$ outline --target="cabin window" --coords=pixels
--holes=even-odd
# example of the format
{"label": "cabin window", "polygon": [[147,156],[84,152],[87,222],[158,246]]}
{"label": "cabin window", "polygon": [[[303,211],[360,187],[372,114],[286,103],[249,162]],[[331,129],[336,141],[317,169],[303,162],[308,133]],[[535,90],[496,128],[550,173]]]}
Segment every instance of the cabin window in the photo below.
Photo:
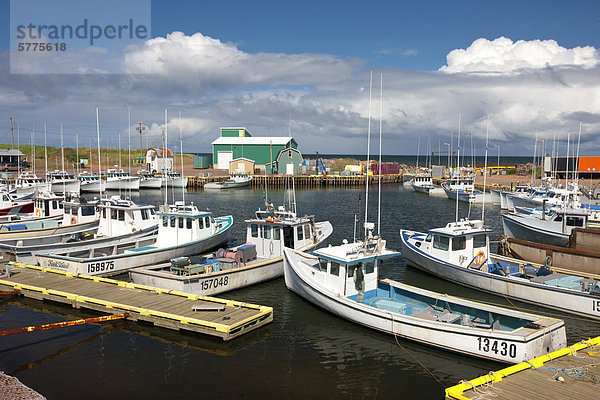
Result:
{"label": "cabin window", "polygon": [[52,209],[56,210],[58,208],[57,205],[58,205],[57,201],[53,201],[51,202],[52,204]]}
{"label": "cabin window", "polygon": [[460,250],[464,250],[466,247],[466,237],[462,236],[458,237],[456,237],[452,238],[452,250],[455,251]]}
{"label": "cabin window", "polygon": [[117,218],[117,210],[115,209],[111,209],[111,219],[116,220]]}
{"label": "cabin window", "polygon": [[125,211],[123,210],[118,210],[118,220],[121,221],[125,221]]}
{"label": "cabin window", "polygon": [[488,235],[484,234],[473,235],[473,248],[477,248],[486,247],[487,243],[487,236]]}
{"label": "cabin window", "polygon": [[64,210],[64,214],[70,214],[71,212],[71,208],[68,206],[66,206]]}
{"label": "cabin window", "polygon": [[445,236],[434,235],[433,240],[433,246],[435,249],[439,249],[445,251],[449,250],[449,238]]}
{"label": "cabin window", "polygon": [[184,226],[184,219],[183,217],[179,217],[178,220],[178,226],[181,230]]}
{"label": "cabin window", "polygon": [[279,241],[281,238],[281,234],[280,227],[273,227],[273,238],[275,241]]}
{"label": "cabin window", "polygon": [[170,227],[174,228],[176,225],[176,218],[175,216],[171,216],[170,219]]}
{"label": "cabin window", "polygon": [[166,227],[168,226],[168,218],[167,216],[163,216],[163,226]]}
{"label": "cabin window", "polygon": [[252,237],[257,238],[258,236],[258,225],[256,224],[251,224],[251,235]]}
{"label": "cabin window", "polygon": [[579,217],[571,217],[567,216],[566,219],[566,225],[569,226],[579,227],[583,227],[583,218]]}
{"label": "cabin window", "polygon": [[327,272],[327,268],[328,260],[320,258],[319,259],[319,270],[325,272]]}
{"label": "cabin window", "polygon": [[357,266],[355,265],[349,265],[347,269],[347,276],[348,278],[352,278],[354,274],[354,272]]}
{"label": "cabin window", "polygon": [[297,229],[297,240],[299,241],[303,240],[303,233],[302,226],[298,226]]}
{"label": "cabin window", "polygon": [[374,263],[373,261],[369,261],[364,263],[365,269],[365,274],[369,274],[374,272]]}
{"label": "cabin window", "polygon": [[190,218],[186,218],[186,229],[192,229],[192,221],[194,221]]}
{"label": "cabin window", "polygon": [[105,219],[106,219],[106,208],[103,208],[102,211],[102,218]]}
{"label": "cabin window", "polygon": [[263,238],[266,239],[271,239],[271,226],[264,226],[263,229]]}
{"label": "cabin window", "polygon": [[81,215],[84,216],[90,216],[95,214],[95,210],[93,206],[85,206],[81,207]]}
{"label": "cabin window", "polygon": [[556,222],[562,222],[563,218],[563,216],[561,215],[557,215],[555,219],[553,220]]}
{"label": "cabin window", "polygon": [[198,219],[198,228],[200,229],[204,229],[204,221],[202,217],[201,217],[199,218]]}
{"label": "cabin window", "polygon": [[151,208],[150,210],[150,214],[153,215],[155,215],[155,211],[154,208]]}
{"label": "cabin window", "polygon": [[432,240],[432,234],[428,234],[425,240],[425,242],[431,242]]}
{"label": "cabin window", "polygon": [[149,214],[147,209],[142,209],[140,210],[141,214],[142,220],[148,220],[149,218]]}
{"label": "cabin window", "polygon": [[340,264],[336,262],[331,262],[330,274],[334,276],[339,276],[339,274]]}
{"label": "cabin window", "polygon": [[207,228],[210,227],[211,223],[210,224],[210,219],[209,217],[205,217],[205,225]]}
{"label": "cabin window", "polygon": [[304,228],[304,237],[308,239],[309,237],[310,239],[310,225],[305,225]]}

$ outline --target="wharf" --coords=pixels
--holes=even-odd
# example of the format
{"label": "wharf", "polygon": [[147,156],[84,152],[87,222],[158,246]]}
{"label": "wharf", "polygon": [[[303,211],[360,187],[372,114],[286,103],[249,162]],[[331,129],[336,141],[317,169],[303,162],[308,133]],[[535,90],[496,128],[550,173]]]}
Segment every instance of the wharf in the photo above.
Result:
{"label": "wharf", "polygon": [[128,313],[128,320],[149,322],[157,326],[175,330],[189,331],[219,337],[226,341],[230,340],[271,322],[273,318],[273,309],[269,307],[161,289],[118,280],[67,273],[63,271],[12,263],[0,269],[5,272],[7,267],[10,273],[0,276],[0,291],[12,290],[23,296],[39,300],[47,300],[110,314]]}
{"label": "wharf", "polygon": [[457,385],[446,389],[446,399],[491,399],[498,400],[509,399],[513,400],[538,399],[597,399],[600,395],[600,336],[593,339],[589,339],[540,357],[493,372],[470,381],[463,381]]}
{"label": "wharf", "polygon": [[[340,175],[293,175],[294,181],[294,186],[297,188],[337,187],[349,187],[364,186],[366,182],[367,176],[363,175],[350,176]],[[284,187],[289,179],[290,175],[254,175],[250,185],[255,188],[263,188],[265,184],[269,187]],[[402,174],[391,174],[387,175],[381,175],[382,184],[397,183],[402,183]],[[379,179],[379,175],[369,175],[369,184],[377,184]]]}

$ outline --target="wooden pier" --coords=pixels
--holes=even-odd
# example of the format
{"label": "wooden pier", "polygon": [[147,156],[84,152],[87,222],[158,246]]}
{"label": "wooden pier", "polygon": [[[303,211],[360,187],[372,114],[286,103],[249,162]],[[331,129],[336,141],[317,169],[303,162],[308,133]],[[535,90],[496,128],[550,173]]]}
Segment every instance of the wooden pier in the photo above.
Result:
{"label": "wooden pier", "polygon": [[127,319],[135,321],[145,321],[164,328],[195,332],[219,337],[227,341],[273,321],[273,309],[268,307],[172,291],[111,279],[72,274],[62,271],[11,263],[7,266],[0,267],[0,291],[14,290],[18,294],[29,298],[52,301],[71,305],[75,308],[84,308],[111,314],[128,314]]}
{"label": "wooden pier", "polygon": [[[297,188],[344,187],[351,187],[364,186],[366,183],[367,176],[363,175],[350,176],[338,175],[293,175],[294,179],[294,186]],[[290,175],[254,175],[251,184],[253,188],[263,188],[267,183],[267,187],[284,187],[289,180]],[[381,175],[382,184],[397,183],[402,183],[402,174]],[[377,184],[379,179],[379,175],[372,175],[368,177],[369,181],[369,185]]]}
{"label": "wooden pier", "polygon": [[491,399],[500,400],[509,399],[513,400],[546,399],[596,399],[600,397],[600,336],[573,345],[526,362],[514,365],[499,371],[493,372],[470,381],[463,381],[457,385],[446,389],[446,399]]}

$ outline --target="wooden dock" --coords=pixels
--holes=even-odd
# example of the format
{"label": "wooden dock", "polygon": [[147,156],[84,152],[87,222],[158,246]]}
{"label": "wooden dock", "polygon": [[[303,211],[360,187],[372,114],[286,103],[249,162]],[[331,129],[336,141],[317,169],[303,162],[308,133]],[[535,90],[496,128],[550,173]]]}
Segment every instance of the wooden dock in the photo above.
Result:
{"label": "wooden dock", "polygon": [[[76,308],[84,308],[111,314],[129,313],[128,320],[145,321],[164,328],[189,331],[219,337],[227,341],[273,321],[273,309],[268,307],[172,291],[111,279],[66,273],[62,271],[11,263],[7,266],[0,267],[0,291],[12,290],[25,297],[41,300],[46,300],[71,305]],[[8,277],[5,272],[7,267],[9,272]]]}
{"label": "wooden dock", "polygon": [[463,381],[457,385],[446,389],[446,399],[489,399],[502,400],[506,399],[517,400],[542,399],[600,399],[600,336],[573,345],[526,362],[514,365],[499,371],[493,372],[470,381]]}
{"label": "wooden dock", "polygon": [[[350,176],[340,175],[294,175],[294,187],[299,188],[344,187],[352,187],[363,186],[366,184],[367,176],[363,175]],[[250,185],[255,188],[263,188],[266,182],[268,188],[275,187],[284,187],[289,180],[290,175],[254,175]],[[381,175],[382,184],[398,183],[402,183],[402,174]],[[372,175],[368,177],[369,185],[377,184],[379,179],[379,175]]]}

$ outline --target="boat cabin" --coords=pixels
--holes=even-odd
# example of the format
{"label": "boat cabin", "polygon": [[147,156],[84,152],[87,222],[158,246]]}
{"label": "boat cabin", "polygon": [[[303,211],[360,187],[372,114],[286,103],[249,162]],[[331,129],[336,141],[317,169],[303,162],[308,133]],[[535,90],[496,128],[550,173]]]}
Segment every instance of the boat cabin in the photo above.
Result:
{"label": "boat cabin", "polygon": [[100,218],[98,235],[105,236],[118,236],[149,228],[158,224],[154,207],[155,206],[143,204],[137,204],[130,200],[121,198],[120,196],[113,196],[109,198],[104,198],[98,201],[97,206]]}
{"label": "boat cabin", "polygon": [[179,201],[174,205],[162,206],[157,214],[159,225],[156,247],[166,247],[173,246],[188,242],[200,240],[205,238],[216,232],[217,228],[212,211],[201,211],[192,203],[186,206],[183,202]]}
{"label": "boat cabin", "polygon": [[97,219],[96,208],[94,203],[89,203],[83,198],[74,197],[63,200],[63,215],[62,226],[92,222]]}
{"label": "boat cabin", "polygon": [[59,182],[65,180],[71,180],[75,179],[73,174],[68,173],[65,171],[54,170],[56,171],[48,172],[47,175],[47,181],[52,182]]}
{"label": "boat cabin", "polygon": [[122,169],[108,169],[106,172],[107,177],[110,178],[126,177],[130,176],[129,172],[125,171]]}
{"label": "boat cabin", "polygon": [[100,176],[98,175],[92,175],[87,172],[89,171],[85,171],[81,173],[77,176],[77,178],[78,180],[83,183],[92,182],[96,182],[100,180]]}
{"label": "boat cabin", "polygon": [[37,217],[49,217],[61,215],[63,214],[63,196],[57,196],[52,193],[44,192],[46,193],[38,192],[35,196],[33,200],[34,204],[34,215]]}
{"label": "boat cabin", "polygon": [[16,179],[16,187],[21,188],[33,187],[43,185],[44,181],[32,172],[30,171],[25,171]]}
{"label": "boat cabin", "polygon": [[257,257],[262,258],[269,258],[282,256],[284,247],[299,249],[316,242],[316,236],[314,220],[313,216],[298,217],[292,212],[280,206],[279,210],[258,210],[255,215],[254,219],[246,220],[247,230],[246,243],[250,243],[256,245]]}
{"label": "boat cabin", "polygon": [[547,219],[552,226],[556,228],[552,229],[564,233],[570,233],[573,228],[588,228],[588,214],[585,210],[567,209],[553,209],[547,214],[549,215],[542,216],[542,219]]}
{"label": "boat cabin", "polygon": [[429,186],[433,186],[432,176],[429,174],[427,175],[416,175],[412,180],[413,183],[417,186],[425,187]]}
{"label": "boat cabin", "polygon": [[381,259],[399,256],[400,253],[385,249],[385,241],[371,238],[366,242],[345,243],[339,246],[322,248],[313,251],[313,255],[319,258],[318,264],[313,264],[313,278],[322,287],[338,296],[350,297],[362,303],[364,292],[378,290],[378,265]]}
{"label": "boat cabin", "polygon": [[489,256],[489,234],[490,230],[483,225],[483,221],[463,220],[449,223],[444,227],[430,230],[424,240],[415,244],[423,252],[436,258],[444,260],[451,264],[476,267],[483,265]]}
{"label": "boat cabin", "polygon": [[453,176],[452,178],[448,179],[446,183],[449,189],[453,191],[461,191],[468,192],[474,190],[474,177],[470,175],[468,176]]}

